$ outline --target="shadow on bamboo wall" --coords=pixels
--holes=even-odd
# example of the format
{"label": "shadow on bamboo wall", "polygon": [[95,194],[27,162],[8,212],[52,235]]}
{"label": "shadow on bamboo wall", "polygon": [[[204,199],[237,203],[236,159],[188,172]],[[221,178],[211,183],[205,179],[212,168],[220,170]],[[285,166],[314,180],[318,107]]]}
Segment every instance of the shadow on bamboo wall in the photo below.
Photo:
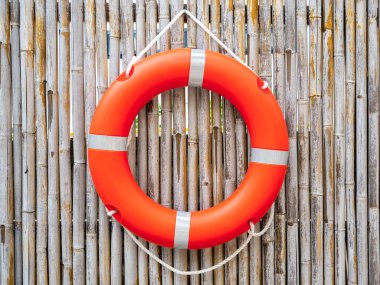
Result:
{"label": "shadow on bamboo wall", "polygon": [[[150,0],[71,1],[41,0],[30,1],[0,0],[0,284],[223,284],[380,284],[379,205],[379,6],[378,0],[272,0],[188,1]],[[97,103],[109,85],[145,45],[183,8],[183,4],[269,83],[283,111],[288,126],[290,150],[289,167],[285,182],[275,204],[275,221],[265,235],[252,241],[249,247],[224,267],[202,276],[185,277],[171,274],[141,252],[116,222],[110,220],[94,189],[86,160],[86,135]],[[232,193],[244,177],[249,159],[249,140],[244,122],[232,105],[217,94],[195,88],[181,88],[162,93],[141,109],[131,132],[132,142],[128,157],[134,175],[140,186],[151,198],[165,206],[180,210],[196,211],[219,203]],[[149,244],[149,249],[180,269],[192,270],[211,266],[233,252],[246,239],[245,234],[227,244],[199,251],[173,250]],[[190,20],[182,18],[149,54],[185,46],[223,52]]]}

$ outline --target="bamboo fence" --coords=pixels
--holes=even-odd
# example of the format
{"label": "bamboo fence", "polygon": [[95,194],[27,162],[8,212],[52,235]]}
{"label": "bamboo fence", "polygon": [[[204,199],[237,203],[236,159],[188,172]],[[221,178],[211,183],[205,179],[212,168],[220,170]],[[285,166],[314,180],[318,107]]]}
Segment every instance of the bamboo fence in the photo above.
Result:
{"label": "bamboo fence", "polygon": [[[94,0],[34,1],[0,0],[0,284],[285,284],[380,284],[380,217],[379,213],[380,163],[380,132],[379,0],[179,0]],[[118,223],[110,219],[92,184],[86,153],[87,134],[96,105],[108,87],[127,66],[131,59],[184,7],[190,11],[270,85],[284,114],[288,129],[290,152],[286,179],[275,204],[275,220],[263,238],[255,238],[239,256],[214,272],[190,277],[176,275],[163,268],[138,248]],[[194,211],[211,207],[227,198],[243,180],[249,159],[249,138],[244,121],[237,110],[219,94],[192,87],[165,91],[141,109],[130,133],[131,139],[128,158],[133,175],[147,195],[164,206],[180,210]],[[165,261],[180,269],[195,270],[216,264],[233,252],[246,239],[246,234],[223,245],[203,250],[174,250],[143,242]],[[184,17],[150,50],[148,55],[167,50],[185,47],[224,51],[188,18]]]}

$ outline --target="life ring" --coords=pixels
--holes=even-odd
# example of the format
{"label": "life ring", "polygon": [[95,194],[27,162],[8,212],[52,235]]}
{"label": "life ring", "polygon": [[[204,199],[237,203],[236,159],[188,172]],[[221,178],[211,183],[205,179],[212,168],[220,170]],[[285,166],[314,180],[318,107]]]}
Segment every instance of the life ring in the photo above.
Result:
{"label": "life ring", "polygon": [[[286,125],[280,107],[265,82],[249,69],[235,60],[215,52],[191,49],[176,49],[151,56],[137,62],[128,74],[122,73],[108,89],[99,103],[92,120],[88,140],[88,161],[95,188],[107,209],[116,211],[114,218],[135,234],[153,243],[167,247],[195,249],[211,247],[228,241],[247,231],[250,221],[257,223],[269,209],[277,196],[283,182],[287,167],[288,149],[288,138]],[[145,194],[134,179],[128,163],[127,152],[127,137],[133,122],[140,109],[156,95],[165,91],[187,85],[202,87],[220,94],[229,100],[238,110],[247,124],[251,140],[251,158],[245,178],[233,194],[221,203],[208,209],[194,212],[175,211],[158,204]]]}

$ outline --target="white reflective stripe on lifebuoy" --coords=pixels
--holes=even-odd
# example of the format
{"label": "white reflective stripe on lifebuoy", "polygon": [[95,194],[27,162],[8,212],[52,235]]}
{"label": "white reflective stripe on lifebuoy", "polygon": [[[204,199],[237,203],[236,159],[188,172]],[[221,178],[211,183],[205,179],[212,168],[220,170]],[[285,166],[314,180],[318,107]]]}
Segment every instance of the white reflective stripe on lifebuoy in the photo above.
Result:
{"label": "white reflective stripe on lifebuoy", "polygon": [[287,165],[288,157],[288,151],[275,150],[267,149],[255,148],[251,148],[251,154],[250,161],[259,163],[277,165]]}
{"label": "white reflective stripe on lifebuoy", "polygon": [[198,87],[202,87],[204,74],[205,62],[205,52],[204,50],[196,49],[191,49],[190,67],[189,72],[189,77],[188,86]]}
{"label": "white reflective stripe on lifebuoy", "polygon": [[189,212],[177,211],[175,228],[174,241],[174,248],[186,249],[188,248],[189,238],[190,227],[191,213]]}
{"label": "white reflective stripe on lifebuoy", "polygon": [[88,137],[88,148],[93,149],[103,150],[114,151],[127,151],[127,147],[128,137],[112,136],[103,135],[89,134]]}

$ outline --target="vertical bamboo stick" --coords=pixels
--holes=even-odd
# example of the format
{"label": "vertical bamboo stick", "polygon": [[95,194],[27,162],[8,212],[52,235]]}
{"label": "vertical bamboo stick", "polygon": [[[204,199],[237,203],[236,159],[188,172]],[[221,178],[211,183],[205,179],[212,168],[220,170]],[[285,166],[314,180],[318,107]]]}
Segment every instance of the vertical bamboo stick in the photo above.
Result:
{"label": "vertical bamboo stick", "polygon": [[297,102],[296,75],[296,40],[295,35],[296,31],[295,14],[295,2],[291,0],[285,0],[285,44],[286,78],[285,82],[286,86],[286,106],[285,117],[288,129],[289,141],[289,153],[288,170],[286,178],[286,192],[287,198],[286,202],[287,224],[287,284],[298,284],[298,268],[299,258],[298,249],[299,245],[298,220],[299,216],[298,209],[298,176],[297,157],[298,153],[297,146],[297,113],[296,106]]}
{"label": "vertical bamboo stick", "polygon": [[[85,107],[85,135],[87,136],[92,118],[96,105],[96,69],[93,67],[96,66],[95,35],[95,0],[85,1],[84,26],[84,51],[83,55],[84,59],[84,85]],[[86,284],[98,284],[98,240],[97,235],[98,201],[98,197],[95,190],[87,162],[86,173]]]}
{"label": "vertical bamboo stick", "polygon": [[70,71],[69,67],[70,61],[70,34],[69,25],[70,25],[68,9],[69,1],[60,1],[58,6],[59,18],[59,66],[58,83],[59,105],[59,153],[60,195],[61,217],[61,238],[62,260],[62,284],[72,284],[72,205],[71,172],[70,141]]}
{"label": "vertical bamboo stick", "polygon": [[[258,7],[258,0],[249,0],[247,4],[247,8],[248,12],[247,14],[248,20],[247,18],[248,43],[248,64],[251,69],[255,71],[259,71],[259,30]],[[262,238],[258,237],[251,241],[250,246],[250,284],[261,284],[262,281],[261,276],[261,239]],[[260,227],[260,223],[258,223],[254,226],[256,231],[259,231]],[[248,133],[248,140],[247,147],[250,148],[250,139]],[[248,160],[249,158],[250,152],[248,152]]]}
{"label": "vertical bamboo stick", "polygon": [[[187,143],[188,151],[187,155],[188,171],[187,175],[188,189],[188,211],[199,211],[199,163],[198,150],[199,146],[198,129],[198,123],[197,92],[197,88],[193,87],[188,87],[188,138]],[[197,25],[192,20],[187,22],[187,46],[190,48],[196,48],[197,37]],[[199,269],[199,263],[201,250],[191,250],[189,253],[189,266],[190,270],[195,270]],[[197,0],[192,0],[188,2],[188,10],[196,16],[197,11]],[[190,284],[195,285],[200,283],[200,276],[195,275],[190,277]]]}
{"label": "vertical bamboo stick", "polygon": [[[185,98],[185,88],[173,89],[173,137],[174,135],[173,148],[173,206],[175,210],[187,211],[187,167],[186,138],[186,121]],[[172,26],[171,39],[171,45],[172,49],[178,48],[184,46],[184,23],[183,18],[180,18],[175,25]],[[188,268],[187,257],[187,250],[174,249],[174,267],[185,270]],[[171,17],[174,17],[179,11],[183,9],[183,0],[178,1],[171,1]],[[187,276],[174,275],[174,284],[183,284],[187,283]]]}
{"label": "vertical bamboo stick", "polygon": [[85,138],[84,96],[83,57],[83,2],[78,0],[71,1],[71,26],[73,33],[71,33],[71,47],[72,53],[71,68],[73,116],[73,130],[74,134],[73,147],[73,157],[74,161],[73,172],[73,284],[85,284],[85,238],[84,234],[85,228],[85,205],[86,183],[86,161]]}
{"label": "vertical bamboo stick", "polygon": [[367,26],[367,1],[359,0],[356,3],[356,83],[356,170],[356,180],[357,184],[356,193],[357,217],[357,239],[358,261],[358,284],[367,284],[368,280],[368,238],[367,229],[368,221],[368,204],[367,200],[368,196],[368,170],[367,153],[368,149],[367,134],[367,68]]}
{"label": "vertical bamboo stick", "polygon": [[[120,5],[119,0],[112,0],[109,4],[109,19],[110,35],[109,78],[109,84],[111,84],[118,76],[120,72],[120,23]],[[122,247],[123,243],[122,238],[122,229],[119,223],[114,219],[112,219],[111,240],[111,284],[122,284],[122,258],[123,254]]]}
{"label": "vertical bamboo stick", "polygon": [[311,280],[310,238],[310,213],[309,180],[309,132],[308,128],[309,120],[308,76],[308,66],[307,37],[306,0],[298,0],[296,6],[297,40],[297,65],[298,91],[299,96],[298,103],[298,176],[299,200],[300,222],[300,283],[305,284],[309,284]]}
{"label": "vertical bamboo stick", "polygon": [[356,219],[355,183],[355,103],[356,99],[355,82],[356,59],[355,52],[355,0],[345,0],[346,18],[345,29],[346,51],[346,69],[345,67],[346,77],[345,86],[346,98],[345,143],[346,150],[345,159],[345,169],[346,175],[345,179],[346,197],[347,243],[347,283],[352,284],[357,284],[357,252]]}
{"label": "vertical bamboo stick", "polygon": [[36,116],[36,155],[37,193],[37,214],[37,238],[36,242],[37,284],[48,284],[47,241],[47,230],[48,226],[47,221],[47,190],[48,186],[47,165],[47,143],[46,120],[45,79],[45,72],[46,68],[45,63],[46,50],[45,33],[45,1],[40,0],[35,2],[35,84]]}
{"label": "vertical bamboo stick", "polygon": [[[271,28],[270,5],[270,1],[261,1],[259,7],[260,23],[260,59],[259,74],[262,79],[268,82],[269,86],[272,87],[272,66],[271,43]],[[273,284],[275,280],[274,279],[275,274],[274,267],[274,225],[273,222],[267,232],[263,235],[262,239],[263,261],[263,283]],[[263,219],[266,223],[267,216]]]}
{"label": "vertical bamboo stick", "polygon": [[[159,203],[159,183],[160,179],[159,166],[159,149],[158,116],[158,95],[146,104],[147,116],[148,139],[147,143],[148,155],[147,191],[150,198]],[[157,4],[155,0],[146,0],[146,29],[147,33],[146,37],[146,41],[149,42],[157,35]],[[150,284],[160,284],[161,282],[160,265],[150,257],[149,264],[149,274]],[[149,242],[149,248],[155,255],[159,255],[159,247]],[[149,56],[157,52],[157,45],[154,45],[149,52]]]}
{"label": "vertical bamboo stick", "polygon": [[34,27],[33,6],[33,2],[27,1],[21,1],[20,6],[20,40],[21,62],[21,68],[22,112],[23,116],[22,121],[23,143],[23,191],[22,195],[23,199],[22,204],[23,250],[23,284],[34,284],[36,268],[35,263],[35,184],[36,180],[35,165],[35,119],[34,80],[34,55],[33,32]]}
{"label": "vertical bamboo stick", "polygon": [[59,162],[58,157],[59,153],[58,146],[58,134],[59,130],[58,125],[58,76],[57,72],[58,67],[57,58],[57,2],[53,0],[46,1],[46,18],[54,24],[46,25],[46,78],[48,122],[47,128],[48,134],[48,258],[49,270],[48,275],[50,284],[58,284],[61,279],[60,274],[61,266],[60,262],[61,258],[60,249],[59,206]]}
{"label": "vertical bamboo stick", "polygon": [[[96,75],[97,81],[97,94],[98,100],[100,100],[108,87],[107,50],[106,33],[107,29],[105,4],[106,4],[104,0],[97,0],[96,3],[95,15],[96,25],[96,53],[97,71]],[[104,203],[99,199],[98,207],[99,213],[99,284],[110,284],[110,233],[109,229],[110,221],[106,213]]]}
{"label": "vertical bamboo stick", "polygon": [[13,220],[14,216],[13,211],[13,174],[12,151],[12,128],[11,71],[10,26],[9,0],[0,1],[0,101],[2,105],[0,109],[0,200],[0,258],[1,262],[0,269],[0,284],[10,284],[14,283],[14,241]]}
{"label": "vertical bamboo stick", "polygon": [[22,213],[22,140],[21,125],[22,121],[21,112],[21,82],[20,78],[21,74],[20,67],[20,14],[19,0],[12,0],[10,4],[11,22],[10,24],[11,32],[10,38],[11,42],[12,86],[12,97],[13,145],[13,174],[14,218],[14,223],[15,241],[14,245],[15,249],[14,257],[15,271],[15,276],[14,280],[16,284],[22,284],[22,229],[21,225]]}
{"label": "vertical bamboo stick", "polygon": [[[212,142],[212,173],[213,201],[213,205],[217,205],[224,200],[223,183],[223,156],[222,133],[221,108],[221,96],[213,91],[212,94],[212,134],[211,138]],[[220,0],[215,0],[210,7],[211,19],[211,30],[213,34],[220,38]],[[217,263],[224,259],[224,248],[223,244],[218,246],[214,247],[214,263]],[[224,284],[224,267],[215,270],[213,276],[215,284]],[[219,46],[215,41],[211,41],[211,49],[215,51],[219,51]],[[249,266],[248,259],[245,260],[246,268]],[[248,282],[249,278],[247,278]]]}
{"label": "vertical bamboo stick", "polygon": [[[122,25],[121,23],[122,51],[122,60],[123,69],[127,69],[127,66],[134,54],[134,31],[133,8],[132,9],[133,1],[131,0],[124,0],[120,1]],[[125,284],[137,284],[137,248],[135,244],[131,239],[127,233],[124,233],[124,270]],[[135,124],[133,124],[130,133],[131,139],[128,150],[128,159],[130,167],[135,179],[136,179],[136,131]]]}
{"label": "vertical bamboo stick", "polygon": [[[147,165],[147,122],[146,105],[139,111],[138,118],[138,144],[137,148],[138,182],[142,190],[146,193],[147,191],[147,170],[148,172]],[[144,48],[146,43],[145,8],[145,0],[137,0],[136,5],[136,53],[138,53]],[[142,250],[138,249],[138,277],[139,283],[144,284],[148,284],[149,280],[148,263],[148,257]],[[147,243],[143,240],[141,240],[144,245],[147,246]]]}
{"label": "vertical bamboo stick", "polygon": [[[224,116],[223,120],[224,124],[223,126],[224,136],[223,138],[224,142],[224,188],[225,194],[224,198],[226,198],[232,194],[236,188],[237,159],[236,156],[236,141],[235,132],[236,128],[235,115],[235,111],[233,105],[227,100],[223,98],[223,106]],[[223,0],[221,7],[221,12],[222,18],[221,22],[222,26],[222,40],[228,47],[233,48],[233,0]],[[225,266],[225,284],[237,284],[237,261],[235,258]],[[225,255],[227,256],[236,250],[237,244],[237,240],[233,240],[225,244]]]}
{"label": "vertical bamboo stick", "polygon": [[310,26],[309,76],[310,118],[310,178],[311,190],[310,188],[311,218],[311,257],[312,265],[311,280],[313,284],[323,284],[323,160],[322,137],[322,106],[321,93],[322,83],[321,79],[322,67],[322,45],[321,22],[322,15],[321,6],[322,4],[320,0],[314,0],[310,2],[310,12],[309,16]]}
{"label": "vertical bamboo stick", "polygon": [[[284,19],[283,8],[284,0],[274,0],[272,4],[273,6],[273,22],[274,44],[274,57],[273,61],[274,79],[273,88],[275,95],[276,93],[277,100],[284,113],[285,109],[285,69],[284,46]],[[275,232],[275,241],[274,239],[275,247],[275,280],[276,284],[286,284],[286,222],[285,217],[286,213],[285,194],[285,185],[283,185],[276,201],[275,208],[276,206],[276,213],[274,222]]]}
{"label": "vertical bamboo stick", "polygon": [[323,131],[323,146],[324,174],[325,179],[324,184],[324,235],[323,239],[324,243],[323,255],[324,259],[324,278],[323,282],[326,284],[334,284],[334,176],[333,165],[334,161],[333,142],[333,106],[334,82],[333,33],[333,0],[324,0],[323,5],[323,53],[322,76],[322,80],[325,84],[322,84]]}
{"label": "vertical bamboo stick", "polygon": [[379,77],[379,31],[377,26],[378,6],[378,1],[374,0],[369,0],[367,5],[368,9],[367,21],[368,25],[368,106],[368,170],[368,202],[369,210],[368,214],[369,224],[368,242],[369,264],[369,284],[379,284],[380,282],[380,259],[379,226],[379,165]]}
{"label": "vertical bamboo stick", "polygon": [[[200,208],[201,210],[209,208],[212,206],[212,189],[211,156],[210,125],[210,91],[200,88],[197,90],[198,94],[197,102],[198,116],[198,125],[199,147],[199,172]],[[198,0],[197,3],[197,17],[207,28],[209,24],[208,1]],[[212,266],[213,262],[213,255],[212,248],[203,249],[201,253],[201,263],[203,268]],[[197,25],[197,48],[202,49],[207,49],[209,44],[208,39],[202,29]],[[201,275],[201,282],[204,284],[209,284],[213,283],[213,273],[207,273]]]}
{"label": "vertical bamboo stick", "polygon": [[345,114],[344,105],[345,101],[344,94],[344,43],[343,6],[344,2],[340,0],[335,2],[334,23],[334,62],[335,74],[334,119],[334,144],[335,148],[334,161],[335,191],[335,248],[336,265],[335,278],[335,282],[338,284],[345,284],[345,246],[346,248],[345,239],[345,179],[345,141],[344,132]]}

